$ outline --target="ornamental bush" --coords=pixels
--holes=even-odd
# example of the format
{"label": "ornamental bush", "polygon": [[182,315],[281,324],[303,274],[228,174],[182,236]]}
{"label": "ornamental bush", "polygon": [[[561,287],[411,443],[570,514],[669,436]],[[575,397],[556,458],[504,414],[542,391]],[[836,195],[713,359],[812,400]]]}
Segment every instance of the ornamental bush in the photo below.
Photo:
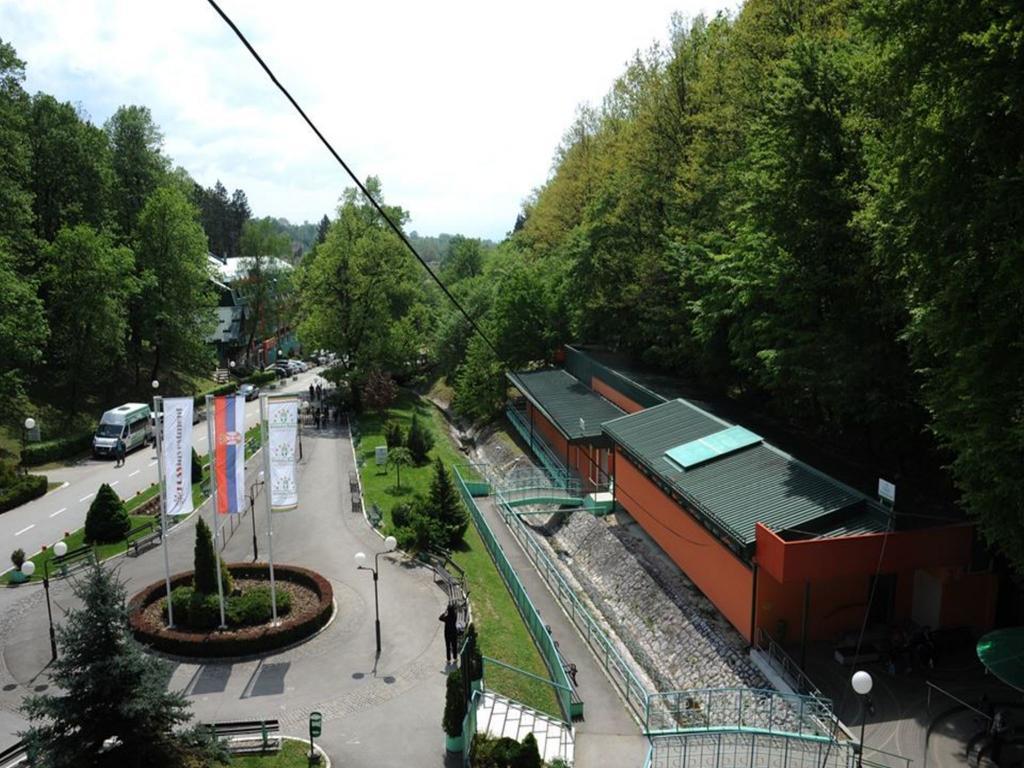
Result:
{"label": "ornamental bush", "polygon": [[73,456],[89,450],[92,444],[93,430],[75,435],[26,445],[21,453],[21,462],[27,466],[32,466]]}
{"label": "ornamental bush", "polygon": [[[197,522],[196,529],[196,540],[194,550],[194,573],[193,586],[195,591],[207,595],[218,595],[218,587],[216,573],[216,560],[211,532],[204,520],[200,517]],[[233,590],[233,579],[225,564],[221,561],[221,582],[224,595],[229,595]]]}
{"label": "ornamental bush", "polygon": [[[228,602],[227,611],[229,626],[242,626],[263,624],[271,620],[273,612],[270,587],[261,587],[249,588],[240,595],[233,595]],[[277,613],[279,617],[289,613],[291,606],[291,594],[281,589],[276,589]]]}
{"label": "ornamental bush", "polygon": [[413,458],[414,462],[418,465],[424,464],[428,459],[428,454],[434,444],[434,439],[432,434],[420,421],[416,413],[414,413],[406,441],[406,446],[409,450]]}
{"label": "ornamental bush", "polygon": [[446,734],[454,739],[462,734],[463,721],[466,714],[466,703],[461,674],[460,670],[456,669],[447,676],[446,691],[446,700],[442,725]]}
{"label": "ornamental bush", "polygon": [[4,512],[41,496],[47,492],[48,484],[46,476],[38,475],[27,475],[18,478],[11,484],[0,489],[0,513]]}
{"label": "ornamental bush", "polygon": [[123,540],[127,535],[131,527],[129,516],[121,499],[117,494],[108,484],[104,483],[100,487],[90,506],[85,523],[85,539],[86,544],[103,543],[111,543]]}
{"label": "ornamental bush", "polygon": [[390,449],[402,446],[405,440],[405,437],[401,425],[396,421],[391,420],[386,423],[384,427],[384,435],[387,446]]}

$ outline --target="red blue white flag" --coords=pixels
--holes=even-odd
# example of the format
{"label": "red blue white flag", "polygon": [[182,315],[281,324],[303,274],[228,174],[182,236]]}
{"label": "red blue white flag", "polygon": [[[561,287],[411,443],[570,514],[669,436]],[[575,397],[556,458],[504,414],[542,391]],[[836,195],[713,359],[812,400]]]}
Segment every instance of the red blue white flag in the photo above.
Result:
{"label": "red blue white flag", "polygon": [[244,507],[245,465],[245,430],[244,397],[229,395],[214,398],[213,421],[214,445],[213,468],[216,490],[215,507],[217,514],[239,514]]}

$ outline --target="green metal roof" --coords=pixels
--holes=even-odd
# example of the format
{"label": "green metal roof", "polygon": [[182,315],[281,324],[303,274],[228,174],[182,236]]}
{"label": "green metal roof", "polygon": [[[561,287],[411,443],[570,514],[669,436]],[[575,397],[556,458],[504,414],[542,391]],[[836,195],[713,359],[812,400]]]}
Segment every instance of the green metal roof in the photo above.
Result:
{"label": "green metal roof", "polygon": [[571,440],[582,438],[602,437],[602,423],[622,415],[623,411],[604,398],[596,394],[573,376],[560,368],[523,373],[508,373],[507,378]]}
{"label": "green metal roof", "polygon": [[1005,683],[1024,692],[1024,626],[993,631],[987,634],[978,641],[976,649],[978,657],[988,670]]}
{"label": "green metal roof", "polygon": [[[676,399],[605,423],[604,431],[638,462],[660,478],[694,506],[695,511],[709,518],[740,544],[748,546],[755,542],[755,523],[760,522],[780,534],[789,531],[797,533],[806,525],[812,535],[837,535],[832,531],[843,531],[847,525],[858,532],[885,530],[884,515],[863,514],[878,504],[869,498],[765,443],[758,443],[685,470],[664,456],[669,449],[721,431],[730,425],[682,399]],[[813,521],[826,524],[824,531],[813,532]]]}

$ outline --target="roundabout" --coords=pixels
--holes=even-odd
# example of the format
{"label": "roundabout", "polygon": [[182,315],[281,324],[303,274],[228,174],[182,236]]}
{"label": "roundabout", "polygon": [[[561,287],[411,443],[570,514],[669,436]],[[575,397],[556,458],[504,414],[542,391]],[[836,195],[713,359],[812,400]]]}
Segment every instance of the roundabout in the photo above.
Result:
{"label": "roundabout", "polygon": [[[297,644],[317,634],[334,615],[334,590],[329,581],[313,570],[290,565],[274,565],[274,572],[279,607],[278,619],[275,624],[268,615],[259,615],[241,601],[254,594],[269,593],[269,567],[261,563],[231,563],[226,566],[236,584],[247,588],[238,595],[225,596],[226,601],[238,600],[240,608],[229,612],[230,617],[228,628],[208,627],[197,621],[192,628],[185,625],[184,601],[175,607],[175,616],[180,618],[172,628],[166,625],[166,582],[162,580],[153,583],[133,596],[128,605],[130,627],[136,639],[149,648],[172,656],[201,659],[253,657]],[[177,605],[181,592],[191,589],[194,571],[175,574],[170,580]]]}

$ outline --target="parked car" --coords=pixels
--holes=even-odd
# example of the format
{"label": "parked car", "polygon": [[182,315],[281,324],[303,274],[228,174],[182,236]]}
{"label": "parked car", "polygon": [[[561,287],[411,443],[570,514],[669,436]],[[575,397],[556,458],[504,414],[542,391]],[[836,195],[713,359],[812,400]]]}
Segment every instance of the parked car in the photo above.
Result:
{"label": "parked car", "polygon": [[256,399],[259,395],[260,391],[258,386],[249,383],[245,383],[240,386],[237,392],[239,395],[243,396],[246,401],[250,401]]}

